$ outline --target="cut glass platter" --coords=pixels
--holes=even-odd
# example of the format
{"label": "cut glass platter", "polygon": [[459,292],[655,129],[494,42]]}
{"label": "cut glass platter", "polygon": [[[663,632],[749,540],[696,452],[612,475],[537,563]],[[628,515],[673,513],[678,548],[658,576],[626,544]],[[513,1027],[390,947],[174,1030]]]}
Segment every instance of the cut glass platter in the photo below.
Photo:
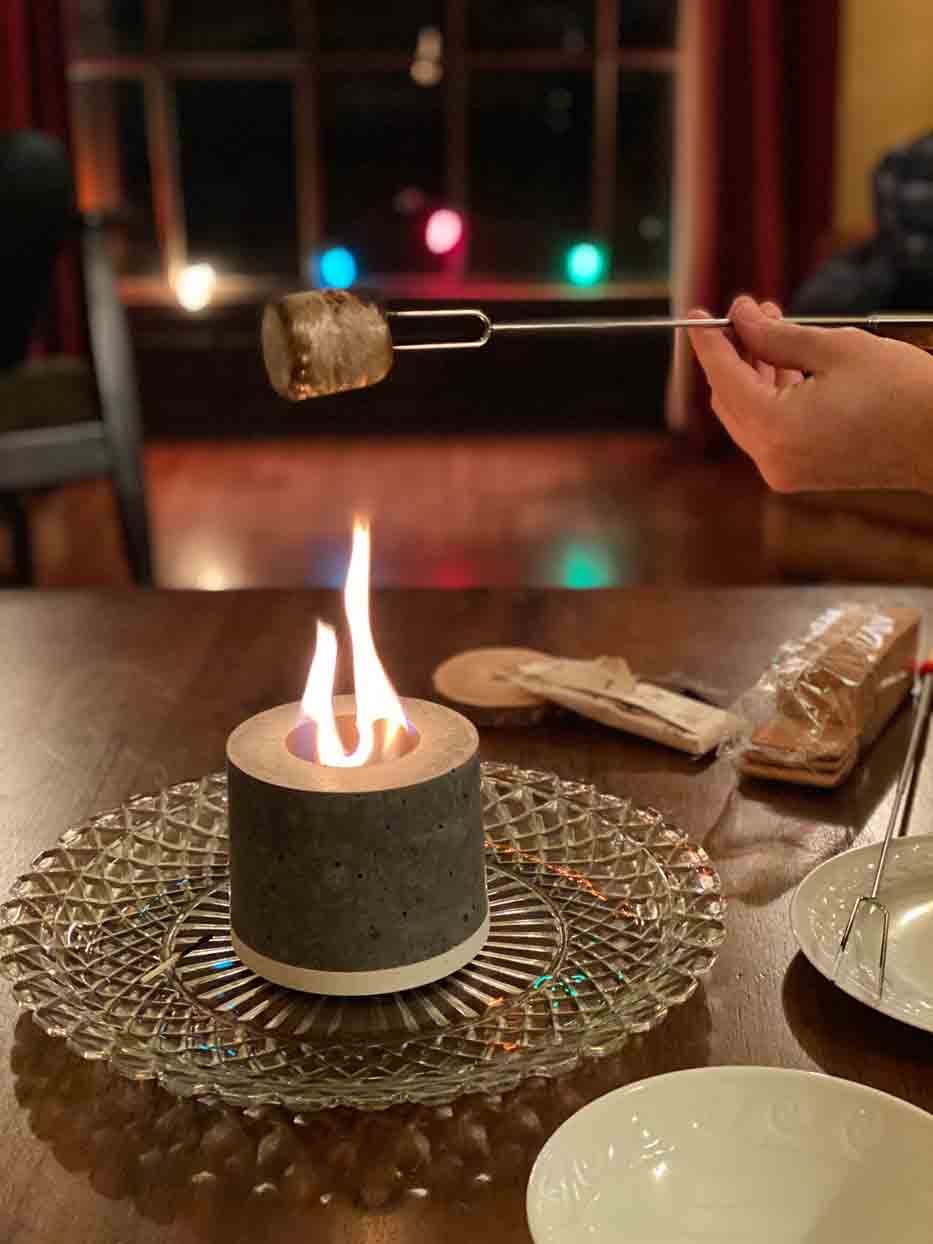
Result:
{"label": "cut glass platter", "polygon": [[217,774],[133,799],[66,832],[16,883],[0,914],[0,970],[12,983],[14,998],[51,1035],[63,1037],[81,1057],[107,1060],[131,1078],[158,1078],[171,1092],[246,1106],[273,1102],[297,1111],[340,1105],[379,1109],[403,1101],[443,1103],[464,1092],[502,1092],[527,1075],[562,1075],[582,1059],[614,1053],[632,1033],[646,1032],[693,992],[724,938],[721,882],[704,851],[656,812],[553,775],[485,763],[483,787],[491,929],[487,945],[471,964],[434,985],[368,999],[334,999],[293,992],[264,981],[239,961],[230,944],[225,777]]}

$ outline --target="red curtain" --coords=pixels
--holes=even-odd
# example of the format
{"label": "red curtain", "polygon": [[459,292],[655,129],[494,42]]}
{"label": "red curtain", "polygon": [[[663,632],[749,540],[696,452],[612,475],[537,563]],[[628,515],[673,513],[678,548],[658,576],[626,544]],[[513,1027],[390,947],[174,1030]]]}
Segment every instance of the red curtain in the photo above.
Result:
{"label": "red curtain", "polygon": [[[64,0],[0,0],[0,132],[18,129],[36,129],[55,136],[71,150],[66,70]],[[51,304],[40,328],[39,348],[45,352],[77,354],[82,352],[84,340],[82,305],[77,256],[69,246],[59,258]]]}
{"label": "red curtain", "polygon": [[[689,0],[681,5],[685,59],[678,105],[675,201],[674,312],[682,314],[697,304],[723,315],[736,293],[743,292],[785,300],[814,266],[818,248],[831,228],[839,0]],[[683,334],[678,334],[668,400],[668,422],[702,446],[715,445],[723,435],[709,409],[707,388]]]}

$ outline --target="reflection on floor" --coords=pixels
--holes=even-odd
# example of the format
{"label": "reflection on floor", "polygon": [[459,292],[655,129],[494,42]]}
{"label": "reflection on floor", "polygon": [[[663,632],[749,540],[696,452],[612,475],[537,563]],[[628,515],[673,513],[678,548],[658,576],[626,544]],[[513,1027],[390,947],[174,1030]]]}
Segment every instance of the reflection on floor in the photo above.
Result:
{"label": "reflection on floor", "polygon": [[[777,577],[762,555],[762,500],[766,490],[750,464],[739,456],[720,461],[699,460],[661,435],[615,435],[361,439],[311,438],[232,442],[201,441],[153,444],[145,453],[159,585],[213,589],[253,586],[335,585],[342,582],[347,560],[351,517],[356,511],[371,514],[374,533],[374,580],[381,585],[418,586],[518,585],[609,586],[630,583],[761,583]],[[38,496],[31,502],[40,586],[127,583],[109,486],[94,481]]]}

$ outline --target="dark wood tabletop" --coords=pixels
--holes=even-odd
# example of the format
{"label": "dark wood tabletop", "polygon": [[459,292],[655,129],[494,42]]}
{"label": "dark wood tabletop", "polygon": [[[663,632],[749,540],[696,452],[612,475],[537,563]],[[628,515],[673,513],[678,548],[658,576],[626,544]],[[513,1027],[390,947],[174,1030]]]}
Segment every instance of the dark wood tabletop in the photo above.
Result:
{"label": "dark wood tabletop", "polygon": [[[526,1241],[524,1190],[530,1165],[548,1135],[585,1101],[636,1078],[697,1065],[750,1064],[806,1068],[858,1080],[933,1110],[933,1039],[862,1006],[832,987],[796,953],[787,915],[793,888],[816,864],[846,847],[879,837],[909,728],[909,713],[901,712],[840,792],[807,792],[779,785],[736,784],[727,760],[698,761],[580,720],[482,733],[482,756],[555,771],[659,808],[706,846],[720,870],[729,899],[728,936],[716,966],[687,1004],[615,1055],[555,1081],[532,1080],[500,1099],[464,1098],[449,1108],[399,1108],[371,1115],[342,1110],[294,1118],[276,1107],[240,1112],[174,1099],[153,1083],[125,1081],[102,1064],[83,1061],[18,1012],[5,985],[0,996],[0,1122],[5,1171],[0,1187],[0,1239],[6,1244],[134,1244],[145,1241],[361,1241],[397,1244]],[[246,716],[301,695],[317,616],[340,621],[340,597],[328,592],[158,593],[153,592],[0,594],[4,667],[0,737],[1,891],[70,825],[129,796],[222,768],[226,735]],[[620,654],[644,677],[682,670],[736,695],[756,680],[781,642],[800,633],[821,608],[840,599],[892,598],[878,589],[765,589],[702,591],[643,589],[582,593],[551,591],[385,592],[373,599],[373,628],[384,663],[402,694],[430,696],[430,671],[445,657],[470,646],[515,643],[569,656]],[[933,806],[933,772],[924,772],[914,801],[913,826],[926,829]],[[929,610],[933,592],[913,592],[912,598]]]}

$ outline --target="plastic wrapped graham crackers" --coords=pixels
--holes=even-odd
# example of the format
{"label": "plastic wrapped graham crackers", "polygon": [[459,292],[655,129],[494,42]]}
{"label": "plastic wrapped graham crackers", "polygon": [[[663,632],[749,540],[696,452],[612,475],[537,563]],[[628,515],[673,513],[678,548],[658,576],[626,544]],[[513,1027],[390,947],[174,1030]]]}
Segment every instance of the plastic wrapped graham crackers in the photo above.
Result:
{"label": "plastic wrapped graham crackers", "polygon": [[724,745],[723,751],[733,757],[739,773],[813,786],[836,787],[851,773],[861,752],[873,742],[910,692],[920,636],[921,613],[910,605],[840,604],[820,614],[803,637],[784,644],[758,683],[735,704],[734,713],[745,726]]}

